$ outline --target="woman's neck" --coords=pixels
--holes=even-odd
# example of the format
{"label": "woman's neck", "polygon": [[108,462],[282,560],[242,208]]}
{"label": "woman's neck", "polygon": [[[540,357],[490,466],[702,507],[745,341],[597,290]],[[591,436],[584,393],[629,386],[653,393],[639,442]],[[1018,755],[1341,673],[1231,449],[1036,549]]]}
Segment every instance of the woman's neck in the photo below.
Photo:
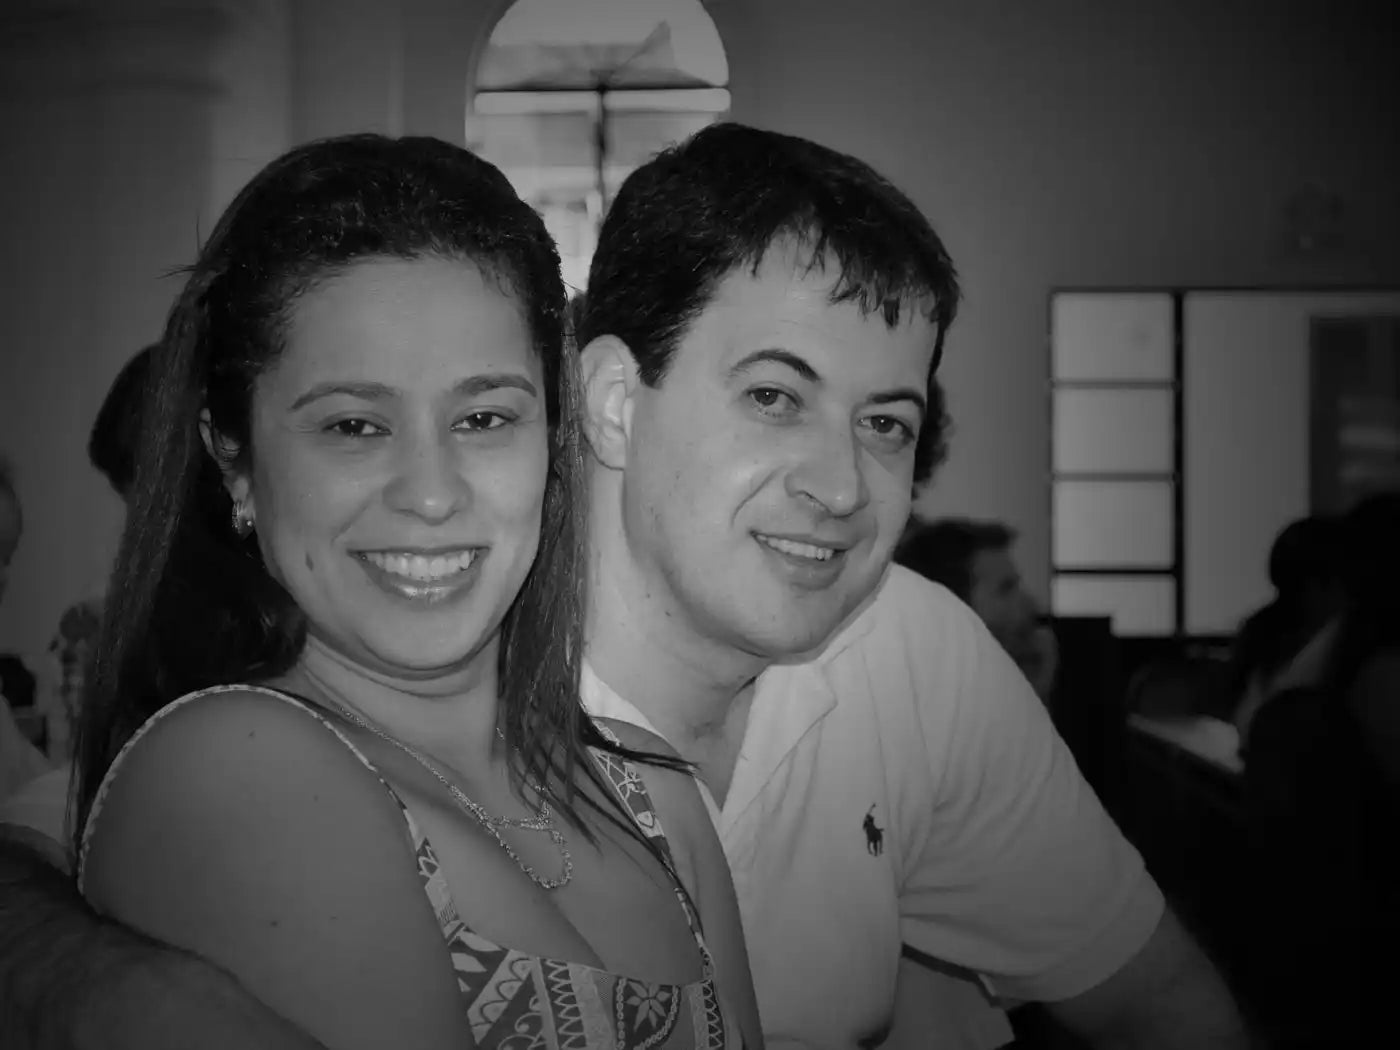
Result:
{"label": "woman's neck", "polygon": [[310,636],[295,666],[274,684],[326,708],[355,715],[403,743],[422,750],[452,764],[467,767],[489,760],[495,749],[498,720],[497,641],[493,640],[465,666],[427,678],[401,678],[361,665],[314,636]]}

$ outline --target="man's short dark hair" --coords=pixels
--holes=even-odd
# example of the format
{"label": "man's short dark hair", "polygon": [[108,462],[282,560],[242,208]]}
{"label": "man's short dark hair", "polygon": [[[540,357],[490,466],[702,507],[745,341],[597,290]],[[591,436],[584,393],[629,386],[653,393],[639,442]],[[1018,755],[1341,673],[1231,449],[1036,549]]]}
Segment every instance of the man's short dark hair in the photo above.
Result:
{"label": "man's short dark hair", "polygon": [[[718,282],[742,266],[757,271],[768,248],[788,237],[808,254],[808,265],[819,270],[832,258],[839,268],[832,301],[854,303],[865,313],[879,312],[889,327],[898,323],[901,309],[921,309],[935,326],[935,346],[928,379],[930,387],[960,295],[952,260],[929,222],[904,193],[860,160],[805,139],[731,123],[709,126],[641,166],[625,180],[604,221],[592,262],[579,336],[580,346],[604,334],[624,341],[636,358],[643,383],[658,386],[683,335],[711,300]],[[916,445],[915,481],[927,479],[943,449],[942,417],[930,415]]]}
{"label": "man's short dark hair", "polygon": [[157,345],[149,345],[125,363],[106,394],[90,432],[87,448],[89,460],[108,480],[114,490],[125,499],[134,479],[136,451],[141,430],[141,407],[145,386]]}
{"label": "man's short dark hair", "polygon": [[912,520],[896,549],[894,561],[927,578],[946,586],[965,602],[970,600],[973,581],[972,564],[977,555],[985,551],[1000,551],[1009,549],[1016,539],[1016,531],[1001,522],[951,518],[946,518],[926,523]]}

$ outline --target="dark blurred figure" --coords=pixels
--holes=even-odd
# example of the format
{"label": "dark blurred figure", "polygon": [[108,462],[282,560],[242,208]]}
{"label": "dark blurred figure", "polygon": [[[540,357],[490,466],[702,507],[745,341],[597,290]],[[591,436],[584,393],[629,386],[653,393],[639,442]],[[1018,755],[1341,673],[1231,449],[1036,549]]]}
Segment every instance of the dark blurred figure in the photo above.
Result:
{"label": "dark blurred figure", "polygon": [[[1387,1045],[1397,1022],[1391,1002],[1400,972],[1400,871],[1392,841],[1400,820],[1400,493],[1369,498],[1338,522],[1340,605],[1318,637],[1316,675],[1277,691],[1253,718],[1245,764],[1245,805],[1250,852],[1249,889],[1241,904],[1248,916],[1248,997],[1279,1050],[1332,1050]],[[1377,1043],[1372,1032],[1392,1031]]]}
{"label": "dark blurred figure", "polygon": [[1356,720],[1366,752],[1394,802],[1400,804],[1400,492],[1375,495],[1359,503],[1342,522],[1342,571],[1344,602],[1326,668],[1325,683],[1334,694],[1345,699],[1347,711]]}
{"label": "dark blurred figure", "polygon": [[1286,689],[1315,685],[1321,680],[1343,602],[1342,557],[1342,523],[1335,517],[1311,516],[1290,523],[1277,536],[1269,554],[1268,572],[1276,597],[1245,619],[1238,633],[1232,654],[1228,701],[1234,705],[1229,715],[1239,731],[1242,751],[1247,751],[1249,734],[1256,715],[1270,697]]}
{"label": "dark blurred figure", "polygon": [[[137,447],[140,442],[142,405],[145,387],[158,346],[153,344],[138,352],[122,367],[109,389],[90,430],[87,448],[90,463],[104,476],[118,496],[125,502],[133,484]],[[60,720],[51,726],[50,753],[57,758],[67,758],[69,728],[76,723],[78,702],[84,686],[87,664],[100,627],[105,594],[99,591],[75,602],[64,611],[49,649],[60,666],[59,692],[62,708]]]}
{"label": "dark blurred figure", "polygon": [[124,365],[110,387],[91,428],[87,449],[90,463],[105,476],[115,492],[125,500],[134,478],[134,464],[141,431],[141,406],[144,390],[158,345],[154,343],[140,351]]}
{"label": "dark blurred figure", "polygon": [[0,457],[0,599],[2,599],[7,588],[10,566],[22,536],[23,528],[23,517],[21,505],[13,482],[11,469],[7,461]]}
{"label": "dark blurred figure", "polygon": [[[10,700],[4,691],[0,691],[0,799],[4,797],[20,785],[50,768],[44,757],[24,734],[12,714]],[[0,458],[0,600],[5,594],[9,567],[22,536],[23,519],[21,506],[8,464]]]}
{"label": "dark blurred figure", "polygon": [[[0,457],[0,602],[7,588],[10,566],[22,536],[23,526],[22,508],[13,482],[12,469],[7,461]],[[0,694],[6,698],[13,708],[32,707],[35,693],[35,678],[17,655],[0,653]]]}
{"label": "dark blurred figure", "polygon": [[1007,652],[1020,667],[1042,700],[1049,701],[1059,664],[1055,636],[1034,599],[1023,589],[1021,576],[1011,553],[1017,533],[1001,522],[946,518],[927,523],[911,522],[897,548],[894,561],[950,589],[976,612]]}

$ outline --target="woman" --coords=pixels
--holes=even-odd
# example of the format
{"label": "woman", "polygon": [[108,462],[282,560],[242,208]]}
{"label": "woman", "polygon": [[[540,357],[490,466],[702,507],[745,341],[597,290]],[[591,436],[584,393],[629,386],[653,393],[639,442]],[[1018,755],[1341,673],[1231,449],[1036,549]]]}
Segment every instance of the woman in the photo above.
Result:
{"label": "woman", "polygon": [[562,350],[563,293],[557,254],[540,221],[490,164],[437,140],[356,136],[303,146],[272,163],[241,192],[213,232],[173,309],[143,405],[143,447],[80,735],[80,881],[103,913],[224,965],[261,999],[330,1047],[721,1046],[761,1040],[728,871],[694,783],[660,742],[629,727],[597,728],[577,702],[583,562],[575,376]]}
{"label": "woman", "polygon": [[1400,491],[1373,494],[1352,507],[1343,520],[1343,544],[1342,573],[1346,598],[1330,651],[1324,683],[1344,704],[1354,723],[1372,770],[1386,793],[1392,817],[1400,811]]}

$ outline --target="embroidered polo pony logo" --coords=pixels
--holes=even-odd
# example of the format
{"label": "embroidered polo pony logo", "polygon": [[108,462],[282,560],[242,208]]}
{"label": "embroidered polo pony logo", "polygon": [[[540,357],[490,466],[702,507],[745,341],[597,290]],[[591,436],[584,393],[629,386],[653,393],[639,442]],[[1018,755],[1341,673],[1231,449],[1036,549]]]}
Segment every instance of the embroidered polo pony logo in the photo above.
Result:
{"label": "embroidered polo pony logo", "polygon": [[862,825],[867,841],[867,849],[870,854],[877,856],[883,853],[883,829],[877,826],[873,816],[874,804],[865,816]]}

